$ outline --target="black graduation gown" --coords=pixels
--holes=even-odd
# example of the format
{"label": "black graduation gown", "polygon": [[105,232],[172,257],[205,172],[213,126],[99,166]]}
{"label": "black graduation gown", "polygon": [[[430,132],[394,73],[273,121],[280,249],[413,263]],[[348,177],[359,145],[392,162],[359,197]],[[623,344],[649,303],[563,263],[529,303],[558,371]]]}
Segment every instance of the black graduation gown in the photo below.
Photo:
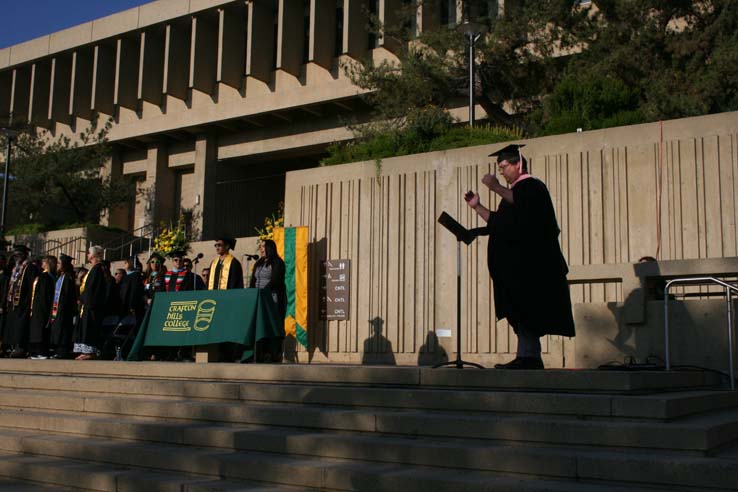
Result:
{"label": "black graduation gown", "polygon": [[73,277],[64,274],[63,278],[58,302],[57,315],[51,326],[51,331],[50,344],[55,347],[57,353],[67,353],[71,352],[74,332],[74,320],[78,312],[77,297],[77,289]]}
{"label": "black graduation gown", "polygon": [[28,341],[33,283],[38,275],[38,268],[29,262],[25,267],[25,274],[21,274],[19,281],[20,297],[16,306],[11,299],[7,304],[6,327],[4,342],[5,345],[16,345],[25,346]]}
{"label": "black graduation gown", "polygon": [[10,276],[4,271],[0,271],[0,338],[4,339],[5,335],[6,325],[5,321],[6,319],[6,303]]}
{"label": "black graduation gown", "polygon": [[129,273],[121,280],[119,292],[121,303],[121,317],[133,313],[139,322],[142,320],[145,309],[144,290],[142,275],[139,271],[134,271]]}
{"label": "black graduation gown", "polygon": [[[241,263],[234,257],[232,260],[230,265],[226,289],[244,288],[243,277],[243,272]],[[223,266],[215,262],[215,267],[211,267],[210,275],[214,275],[214,289],[218,291],[220,271]]]}
{"label": "black graduation gown", "polygon": [[84,344],[93,347],[100,348],[102,340],[102,323],[107,311],[107,304],[108,286],[100,264],[96,264],[89,271],[86,278],[84,292],[80,294],[81,307],[82,313],[76,327],[75,333],[74,342]]}
{"label": "black graduation gown", "polygon": [[486,232],[490,235],[488,247],[488,264],[493,283],[496,314],[498,319],[507,318],[514,328],[521,323],[540,336],[548,334],[575,336],[575,331],[568,283],[566,279],[568,268],[558,242],[559,229],[550,195],[544,183],[536,178],[527,178],[512,187],[514,204],[502,199],[497,211],[491,213]]}
{"label": "black graduation gown", "polygon": [[52,309],[55,284],[55,279],[47,272],[42,272],[37,279],[34,291],[29,334],[29,343],[37,344],[49,342],[49,334],[48,325]]}

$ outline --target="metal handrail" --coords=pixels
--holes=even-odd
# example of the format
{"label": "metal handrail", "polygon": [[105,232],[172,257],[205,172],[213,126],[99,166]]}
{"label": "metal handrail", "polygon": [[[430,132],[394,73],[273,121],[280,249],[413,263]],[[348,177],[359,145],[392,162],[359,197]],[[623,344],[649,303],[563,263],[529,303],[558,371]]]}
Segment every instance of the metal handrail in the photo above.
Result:
{"label": "metal handrail", "polygon": [[724,287],[726,296],[729,355],[729,373],[731,390],[735,390],[735,375],[733,355],[734,350],[733,335],[733,319],[732,292],[738,292],[738,287],[713,277],[694,277],[690,278],[679,278],[668,281],[665,286],[664,291],[665,354],[666,370],[671,370],[670,351],[669,324],[669,295],[668,291],[673,284],[698,284],[713,283]]}

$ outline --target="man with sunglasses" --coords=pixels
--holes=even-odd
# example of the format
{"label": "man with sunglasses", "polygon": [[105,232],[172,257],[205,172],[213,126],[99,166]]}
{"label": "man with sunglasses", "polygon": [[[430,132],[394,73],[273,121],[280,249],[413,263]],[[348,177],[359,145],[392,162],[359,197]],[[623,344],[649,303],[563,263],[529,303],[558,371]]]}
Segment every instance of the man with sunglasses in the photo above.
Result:
{"label": "man with sunglasses", "polygon": [[242,264],[231,254],[231,250],[235,248],[236,240],[230,236],[222,235],[215,242],[215,248],[217,255],[212,262],[210,268],[210,273],[208,281],[208,290],[220,290],[244,288]]}
{"label": "man with sunglasses", "polygon": [[502,186],[495,173],[485,175],[481,182],[502,199],[496,211],[492,211],[482,205],[478,194],[469,190],[464,197],[467,203],[488,225],[471,231],[476,236],[489,234],[488,265],[494,288],[495,313],[498,319],[506,318],[518,337],[517,356],[512,362],[494,366],[499,369],[543,369],[540,337],[550,334],[574,337],[575,331],[567,278],[568,268],[558,241],[559,230],[551,197],[545,184],[528,173],[528,164],[520,150],[523,145],[512,144],[491,154],[497,158],[497,169],[509,186]]}

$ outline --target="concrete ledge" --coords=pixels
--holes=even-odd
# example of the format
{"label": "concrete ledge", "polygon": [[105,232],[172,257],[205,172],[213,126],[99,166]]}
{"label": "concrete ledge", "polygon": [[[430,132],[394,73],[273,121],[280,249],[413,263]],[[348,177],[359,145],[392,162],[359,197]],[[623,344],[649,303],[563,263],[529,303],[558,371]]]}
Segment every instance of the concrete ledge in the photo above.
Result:
{"label": "concrete ledge", "polygon": [[524,389],[530,391],[572,391],[626,393],[706,387],[719,385],[719,377],[713,373],[683,372],[567,370],[521,371],[436,369],[413,367],[348,365],[324,364],[315,365],[299,364],[210,364],[92,361],[38,361],[3,359],[0,363],[0,375],[18,373],[75,376],[100,376],[142,378],[164,378],[176,380],[245,381],[323,384],[442,387],[501,389]]}

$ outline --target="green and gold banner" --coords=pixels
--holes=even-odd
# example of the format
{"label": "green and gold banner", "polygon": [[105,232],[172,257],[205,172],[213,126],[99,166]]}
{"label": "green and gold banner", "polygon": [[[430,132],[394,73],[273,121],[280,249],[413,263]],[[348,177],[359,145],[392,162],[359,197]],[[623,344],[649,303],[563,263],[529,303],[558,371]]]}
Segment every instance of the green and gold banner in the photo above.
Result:
{"label": "green and gold banner", "polygon": [[273,237],[277,247],[278,253],[285,263],[285,279],[287,298],[286,314],[284,322],[286,334],[295,337],[302,346],[308,347],[308,326],[307,322],[308,308],[308,293],[307,289],[308,277],[308,229],[305,225],[300,227],[274,228]]}
{"label": "green and gold banner", "polygon": [[261,289],[234,289],[230,290],[209,290],[178,292],[165,292],[157,293],[146,314],[127,360],[141,360],[143,346],[184,346],[203,345],[226,342],[231,342],[243,345],[248,349],[253,348],[257,341],[267,338],[271,339],[284,338],[284,325],[278,318],[277,308],[269,293]]}

